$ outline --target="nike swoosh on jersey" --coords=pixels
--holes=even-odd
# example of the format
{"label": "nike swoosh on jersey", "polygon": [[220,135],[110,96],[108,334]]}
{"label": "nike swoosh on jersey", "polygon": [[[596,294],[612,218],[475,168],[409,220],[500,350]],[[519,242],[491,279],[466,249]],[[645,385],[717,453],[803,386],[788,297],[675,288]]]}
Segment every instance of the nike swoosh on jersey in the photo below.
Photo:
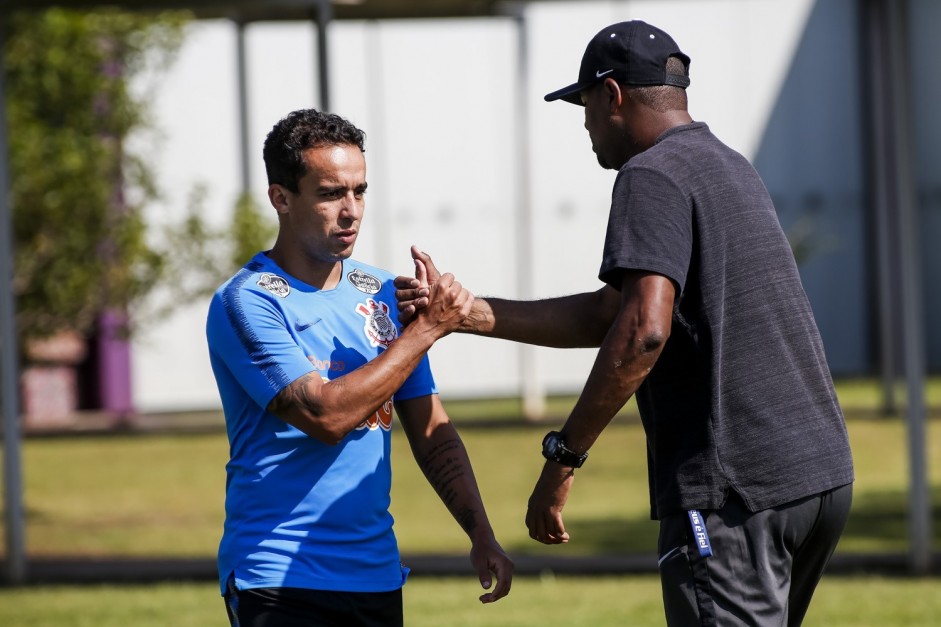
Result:
{"label": "nike swoosh on jersey", "polygon": [[296,319],[294,326],[295,330],[299,333],[304,331],[309,328],[315,325],[321,321],[321,318],[316,320],[302,323],[302,322]]}

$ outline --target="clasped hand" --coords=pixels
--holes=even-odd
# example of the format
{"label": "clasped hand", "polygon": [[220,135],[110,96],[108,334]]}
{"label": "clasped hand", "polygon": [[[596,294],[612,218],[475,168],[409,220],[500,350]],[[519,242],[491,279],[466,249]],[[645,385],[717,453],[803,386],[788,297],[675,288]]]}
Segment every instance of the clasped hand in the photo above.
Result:
{"label": "clasped hand", "polygon": [[406,326],[411,323],[419,310],[427,307],[430,301],[431,286],[437,283],[441,277],[430,256],[420,250],[416,245],[410,248],[415,266],[415,277],[399,276],[394,280],[399,313],[399,319],[402,325]]}
{"label": "clasped hand", "polygon": [[437,330],[439,338],[457,329],[470,313],[474,300],[474,295],[459,283],[451,273],[440,274],[434,266],[429,257],[413,246],[412,253],[416,268],[416,278],[399,276],[394,281],[401,325],[405,326],[420,320],[424,321]]}

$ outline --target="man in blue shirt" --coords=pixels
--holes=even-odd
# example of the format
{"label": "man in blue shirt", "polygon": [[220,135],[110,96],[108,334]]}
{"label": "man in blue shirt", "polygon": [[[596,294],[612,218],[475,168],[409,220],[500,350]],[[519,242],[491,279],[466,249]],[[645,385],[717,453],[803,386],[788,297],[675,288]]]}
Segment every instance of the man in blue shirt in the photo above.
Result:
{"label": "man in blue shirt", "polygon": [[508,594],[513,566],[493,535],[465,449],[439,399],[426,354],[435,341],[454,330],[468,314],[474,297],[448,274],[436,283],[428,305],[404,331],[398,322],[392,274],[350,259],[363,219],[366,173],[363,132],[341,117],[312,110],[293,111],[273,127],[264,144],[269,199],[279,216],[279,234],[272,250],[259,253],[217,291],[208,310],[207,333],[211,362],[222,400],[230,444],[226,491],[226,521],[219,552],[220,585],[232,625],[402,625],[402,588],[409,570],[401,564],[389,510],[391,481],[390,452],[393,404],[422,471],[471,540],[471,560],[485,589],[496,586],[479,598],[487,604]]}

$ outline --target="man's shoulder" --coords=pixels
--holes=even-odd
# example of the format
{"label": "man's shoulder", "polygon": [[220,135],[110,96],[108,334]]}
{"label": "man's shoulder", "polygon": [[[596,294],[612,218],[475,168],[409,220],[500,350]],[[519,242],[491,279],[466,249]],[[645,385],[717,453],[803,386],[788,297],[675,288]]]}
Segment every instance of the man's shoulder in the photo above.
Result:
{"label": "man's shoulder", "polygon": [[662,132],[651,147],[640,153],[630,161],[645,162],[655,162],[660,159],[669,158],[673,155],[682,155],[703,148],[711,150],[724,145],[711,131],[705,122],[692,122],[669,128]]}
{"label": "man's shoulder", "polygon": [[237,292],[254,291],[268,292],[276,296],[286,296],[290,291],[290,285],[286,276],[279,272],[277,267],[270,264],[265,263],[265,258],[261,255],[256,255],[216,289],[215,295],[218,299],[231,296]]}
{"label": "man's shoulder", "polygon": [[[621,169],[620,174],[635,175],[639,173],[646,173],[669,179],[678,184],[690,180],[699,180],[712,169],[719,167],[724,170],[730,168],[749,168],[748,162],[742,155],[717,138],[704,122],[695,122],[668,129],[661,134],[654,145],[630,159]],[[643,179],[643,174],[637,177]]]}
{"label": "man's shoulder", "polygon": [[227,310],[243,306],[246,297],[251,299],[253,294],[264,298],[285,298],[292,292],[288,279],[280,274],[277,268],[265,262],[264,253],[259,253],[216,289],[211,300],[210,311],[217,309]]}
{"label": "man's shoulder", "polygon": [[668,129],[659,137],[656,144],[649,151],[651,158],[661,158],[669,160],[679,157],[688,162],[693,162],[700,159],[713,159],[717,157],[724,160],[731,159],[746,161],[744,157],[736,150],[716,136],[704,122],[694,122]]}
{"label": "man's shoulder", "polygon": [[395,276],[392,272],[351,258],[344,262],[341,281],[348,283],[358,291],[368,295],[378,294],[385,287],[390,285]]}

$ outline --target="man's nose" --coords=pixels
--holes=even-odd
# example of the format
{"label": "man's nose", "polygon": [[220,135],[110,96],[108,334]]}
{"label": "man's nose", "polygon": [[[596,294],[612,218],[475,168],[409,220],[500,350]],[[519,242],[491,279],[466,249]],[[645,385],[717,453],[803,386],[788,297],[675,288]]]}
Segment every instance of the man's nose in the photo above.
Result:
{"label": "man's nose", "polygon": [[360,216],[362,209],[361,204],[358,200],[353,192],[349,192],[342,197],[341,202],[341,208],[340,215],[347,218],[356,219]]}

